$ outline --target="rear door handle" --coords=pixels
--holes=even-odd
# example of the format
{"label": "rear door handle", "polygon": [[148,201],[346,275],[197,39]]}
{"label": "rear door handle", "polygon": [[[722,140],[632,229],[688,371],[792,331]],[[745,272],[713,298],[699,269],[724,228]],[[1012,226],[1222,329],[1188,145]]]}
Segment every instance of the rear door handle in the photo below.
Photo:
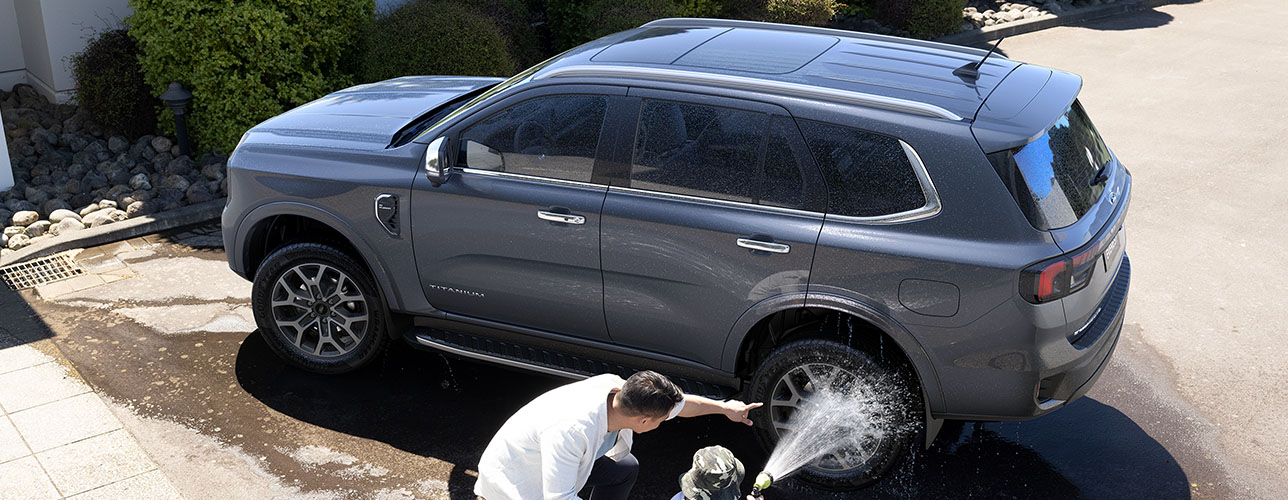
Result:
{"label": "rear door handle", "polygon": [[740,238],[737,241],[738,246],[749,249],[774,253],[785,254],[790,252],[790,246],[786,244],[766,242],[752,239]]}
{"label": "rear door handle", "polygon": [[540,219],[553,222],[580,225],[585,224],[585,217],[583,216],[570,214],[564,214],[546,211],[538,211],[537,214]]}

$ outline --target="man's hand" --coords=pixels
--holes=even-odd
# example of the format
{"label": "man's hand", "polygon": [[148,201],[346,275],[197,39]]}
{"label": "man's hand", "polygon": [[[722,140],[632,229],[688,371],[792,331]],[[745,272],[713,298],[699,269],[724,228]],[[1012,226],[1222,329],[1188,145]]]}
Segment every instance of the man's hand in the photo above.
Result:
{"label": "man's hand", "polygon": [[753,425],[753,422],[749,419],[748,414],[750,410],[761,407],[763,403],[755,403],[749,404],[736,400],[730,400],[723,403],[725,416],[732,421],[743,423],[747,425]]}

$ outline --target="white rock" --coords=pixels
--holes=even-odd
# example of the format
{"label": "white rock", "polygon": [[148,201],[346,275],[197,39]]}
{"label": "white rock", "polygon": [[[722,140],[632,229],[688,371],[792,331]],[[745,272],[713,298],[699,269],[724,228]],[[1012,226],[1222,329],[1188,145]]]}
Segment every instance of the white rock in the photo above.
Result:
{"label": "white rock", "polygon": [[36,238],[45,234],[49,229],[51,225],[50,221],[38,220],[30,225],[24,230],[24,234],[32,238]]}
{"label": "white rock", "polygon": [[39,220],[39,214],[34,211],[19,211],[13,215],[12,220],[13,225],[18,226],[27,226]]}
{"label": "white rock", "polygon": [[88,205],[79,210],[79,215],[83,218],[96,211],[100,210],[100,206],[96,203]]}
{"label": "white rock", "polygon": [[59,209],[52,212],[49,217],[49,221],[54,224],[60,223],[63,220],[69,218],[75,218],[78,222],[81,218],[81,216],[74,212],[64,209]]}
{"label": "white rock", "polygon": [[10,237],[7,243],[7,247],[12,250],[17,250],[30,244],[30,238],[24,234],[17,234]]}
{"label": "white rock", "polygon": [[74,231],[80,230],[85,228],[85,225],[78,219],[66,218],[50,228],[50,233],[56,235],[62,235]]}

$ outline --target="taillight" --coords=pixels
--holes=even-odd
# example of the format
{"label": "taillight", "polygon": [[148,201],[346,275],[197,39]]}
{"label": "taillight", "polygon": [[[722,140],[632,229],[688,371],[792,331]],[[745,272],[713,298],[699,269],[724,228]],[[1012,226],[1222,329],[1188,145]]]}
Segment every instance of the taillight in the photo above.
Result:
{"label": "taillight", "polygon": [[1020,293],[1030,303],[1045,303],[1067,296],[1084,288],[1090,283],[1100,258],[1113,238],[1103,237],[1077,251],[1032,265],[1022,271],[1020,281]]}

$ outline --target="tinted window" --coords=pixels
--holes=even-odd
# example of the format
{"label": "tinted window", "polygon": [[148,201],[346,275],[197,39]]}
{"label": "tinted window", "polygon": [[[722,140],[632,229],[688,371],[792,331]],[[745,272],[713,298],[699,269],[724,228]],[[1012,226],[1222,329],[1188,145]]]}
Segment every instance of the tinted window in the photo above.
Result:
{"label": "tinted window", "polygon": [[760,151],[768,125],[768,115],[740,110],[671,102],[646,100],[642,107],[630,175],[632,187],[695,196],[753,203],[758,195],[758,175]]}
{"label": "tinted window", "polygon": [[1111,160],[1111,154],[1079,103],[1075,102],[1047,132],[1036,140],[1022,147],[989,155],[991,161],[1026,216],[1036,228],[1043,230],[1065,227],[1074,223],[1096,203],[1105,187],[1105,182],[1093,182],[1100,168]]}
{"label": "tinted window", "polygon": [[607,102],[604,96],[560,95],[531,99],[492,115],[461,133],[461,162],[464,167],[585,182],[590,181]]}
{"label": "tinted window", "polygon": [[805,193],[801,170],[797,157],[791,145],[799,140],[799,132],[794,122],[789,118],[781,116],[773,116],[764,162],[764,178],[763,193],[759,202],[764,205],[801,209],[805,204]]}
{"label": "tinted window", "polygon": [[926,200],[908,157],[897,139],[848,127],[803,120],[799,120],[800,126],[812,155],[823,174],[829,190],[828,213],[849,216],[883,216],[916,209],[925,205]]}

